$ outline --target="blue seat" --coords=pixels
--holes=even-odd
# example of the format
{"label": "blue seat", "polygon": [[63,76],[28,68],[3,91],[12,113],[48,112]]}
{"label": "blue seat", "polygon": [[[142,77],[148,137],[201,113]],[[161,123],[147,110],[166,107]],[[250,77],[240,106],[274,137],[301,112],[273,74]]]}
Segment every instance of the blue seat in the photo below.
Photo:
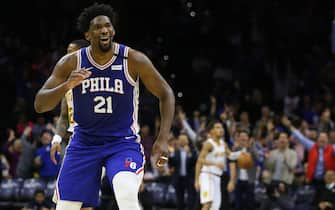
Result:
{"label": "blue seat", "polygon": [[54,193],[54,192],[56,185],[56,180],[53,180],[49,181],[46,185],[45,193],[46,197],[46,198],[51,199]]}
{"label": "blue seat", "polygon": [[165,194],[167,191],[168,185],[163,183],[151,182],[153,183],[150,183],[146,184],[145,188],[153,195],[153,201],[154,205],[160,206],[164,206],[166,202],[165,195]]}
{"label": "blue seat", "polygon": [[22,185],[22,179],[8,179],[6,180],[2,180],[0,184],[0,200],[3,201],[13,201],[17,199],[19,194],[20,189]]}
{"label": "blue seat", "polygon": [[46,182],[45,181],[38,178],[30,178],[32,179],[28,179],[24,180],[22,187],[20,191],[20,201],[29,201],[33,199],[34,197],[34,192],[38,189],[40,189],[45,190],[46,186]]}
{"label": "blue seat", "polygon": [[[170,207],[175,207],[177,204],[177,200],[175,187],[171,184],[167,186],[165,193],[165,206]],[[185,204],[187,201],[187,200],[185,200]],[[185,198],[186,199],[186,195]]]}

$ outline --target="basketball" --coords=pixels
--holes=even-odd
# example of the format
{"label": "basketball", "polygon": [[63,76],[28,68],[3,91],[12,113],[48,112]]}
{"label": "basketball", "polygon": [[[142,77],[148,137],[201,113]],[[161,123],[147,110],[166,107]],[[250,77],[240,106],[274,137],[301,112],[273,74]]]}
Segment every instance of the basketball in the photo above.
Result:
{"label": "basketball", "polygon": [[248,169],[250,169],[253,165],[253,161],[252,157],[250,153],[242,152],[237,160],[237,164],[239,168]]}

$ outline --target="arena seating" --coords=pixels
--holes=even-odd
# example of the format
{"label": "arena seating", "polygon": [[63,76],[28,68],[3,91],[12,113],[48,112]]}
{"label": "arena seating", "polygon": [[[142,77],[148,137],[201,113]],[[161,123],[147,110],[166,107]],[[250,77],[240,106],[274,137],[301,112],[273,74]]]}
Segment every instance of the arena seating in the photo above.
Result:
{"label": "arena seating", "polygon": [[18,178],[20,179],[14,179],[2,180],[0,184],[0,209],[4,209],[12,207],[22,207],[29,201],[33,200],[35,190],[40,189],[44,190],[46,195],[47,199],[51,199],[53,194],[54,189],[56,180],[52,180],[48,182],[38,178],[24,179]]}
{"label": "arena seating", "polygon": [[[34,198],[34,194],[35,190],[39,189],[43,189],[46,195],[47,199],[51,200],[54,190],[56,180],[52,180],[47,182],[39,178],[32,178],[30,179],[14,179],[2,180],[0,183],[0,209],[3,210],[8,209],[15,210],[12,208],[19,209],[23,207],[23,206]],[[146,190],[152,195],[153,205],[157,207],[172,207],[172,208],[176,206],[176,197],[175,188],[170,184],[154,182],[150,182],[145,185]],[[102,198],[106,199],[110,199],[110,189],[102,186]]]}

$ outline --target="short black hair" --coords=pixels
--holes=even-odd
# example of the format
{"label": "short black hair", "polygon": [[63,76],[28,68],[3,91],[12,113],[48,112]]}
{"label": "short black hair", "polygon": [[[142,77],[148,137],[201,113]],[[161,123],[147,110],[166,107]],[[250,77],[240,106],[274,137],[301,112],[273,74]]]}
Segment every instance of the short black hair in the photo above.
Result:
{"label": "short black hair", "polygon": [[274,139],[277,140],[278,140],[281,134],[286,134],[286,135],[289,139],[289,133],[283,130],[284,131],[276,131],[274,135]]}
{"label": "short black hair", "polygon": [[45,195],[45,193],[43,189],[38,188],[38,190],[37,188],[34,192],[34,196],[38,195],[36,194],[41,194]]}
{"label": "short black hair", "polygon": [[88,7],[84,9],[82,13],[79,16],[77,20],[77,26],[78,30],[82,33],[84,33],[88,31],[90,26],[90,22],[96,17],[100,15],[108,16],[111,21],[114,19],[114,10],[110,5],[106,4],[100,4],[96,2],[95,3]]}
{"label": "short black hair", "polygon": [[241,128],[237,130],[238,135],[241,135],[239,134],[243,133],[247,134],[248,137],[250,137],[250,133],[249,129]]}
{"label": "short black hair", "polygon": [[81,48],[88,47],[90,44],[90,42],[84,39],[76,39],[78,40],[74,40],[70,43],[73,44],[77,45],[80,49]]}
{"label": "short black hair", "polygon": [[209,122],[207,125],[207,131],[209,131],[213,129],[215,125],[215,124],[219,123],[222,124],[222,122],[221,121],[217,119],[214,119],[210,121]]}
{"label": "short black hair", "polygon": [[41,137],[42,137],[44,133],[49,133],[52,137],[54,134],[54,132],[52,130],[45,128],[41,131],[40,136]]}

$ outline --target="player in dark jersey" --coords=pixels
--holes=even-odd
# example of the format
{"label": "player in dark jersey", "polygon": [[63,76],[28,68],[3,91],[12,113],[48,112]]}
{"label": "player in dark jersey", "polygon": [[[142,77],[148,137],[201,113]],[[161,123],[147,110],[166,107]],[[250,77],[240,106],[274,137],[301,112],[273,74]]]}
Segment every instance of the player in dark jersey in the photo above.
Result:
{"label": "player in dark jersey", "polygon": [[69,143],[57,183],[57,191],[58,199],[56,210],[78,210],[82,207],[93,207],[98,205],[98,198],[101,174],[101,169],[104,165],[111,184],[120,210],[139,210],[138,193],[139,187],[142,181],[145,161],[142,147],[140,143],[139,128],[137,121],[138,108],[139,84],[140,79],[148,90],[160,100],[161,124],[159,133],[153,146],[152,157],[156,163],[156,167],[163,167],[167,160],[168,152],[167,139],[169,135],[174,112],[175,102],[173,91],[148,58],[142,53],[126,46],[113,41],[115,31],[112,23],[113,15],[113,9],[108,5],[96,3],[82,11],[78,19],[78,27],[84,34],[86,39],[90,42],[90,46],[64,56],[58,61],[51,75],[37,94],[35,100],[35,110],[39,113],[50,111],[57,105],[68,90],[73,89],[74,120],[76,123],[70,144]]}

